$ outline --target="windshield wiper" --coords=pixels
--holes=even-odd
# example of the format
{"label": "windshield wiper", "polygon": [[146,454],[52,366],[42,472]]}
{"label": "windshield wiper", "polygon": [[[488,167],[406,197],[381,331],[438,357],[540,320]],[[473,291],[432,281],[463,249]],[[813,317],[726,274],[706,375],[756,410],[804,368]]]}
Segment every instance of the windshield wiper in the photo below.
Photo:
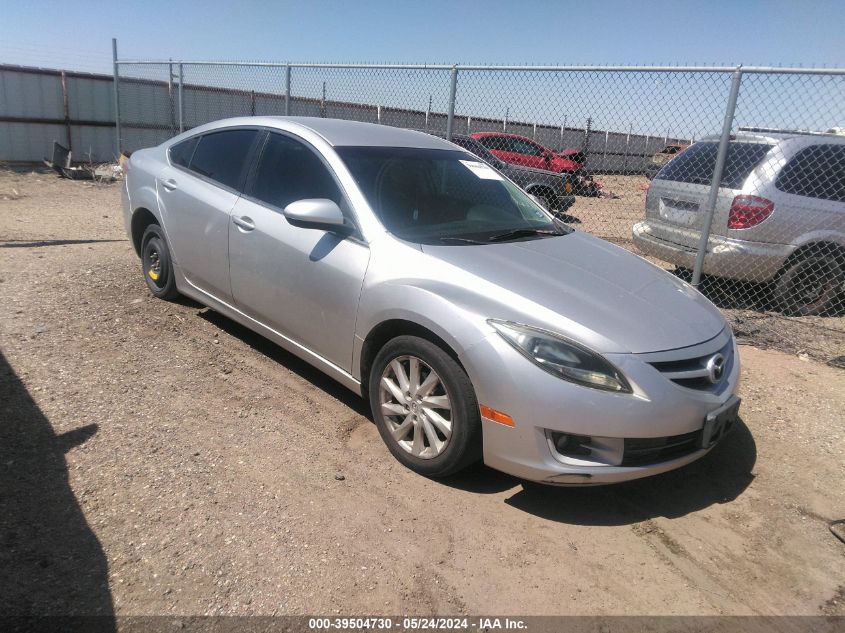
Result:
{"label": "windshield wiper", "polygon": [[549,235],[556,236],[565,234],[564,232],[551,230],[528,228],[520,228],[488,238],[488,242],[496,242],[538,235]]}
{"label": "windshield wiper", "polygon": [[440,237],[435,238],[441,242],[455,242],[471,244],[485,244],[486,242],[475,240],[468,238],[457,237],[449,236],[444,236]]}

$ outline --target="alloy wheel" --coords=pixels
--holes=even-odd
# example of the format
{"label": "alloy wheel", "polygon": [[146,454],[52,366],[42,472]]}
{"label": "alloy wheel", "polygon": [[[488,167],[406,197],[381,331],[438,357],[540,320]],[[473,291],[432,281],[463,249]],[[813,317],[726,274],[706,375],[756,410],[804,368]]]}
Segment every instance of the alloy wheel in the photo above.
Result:
{"label": "alloy wheel", "polygon": [[406,355],[397,357],[389,362],[382,373],[379,386],[379,405],[393,440],[405,451],[420,459],[432,459],[443,453],[449,443],[453,428],[452,403],[445,386],[439,375],[426,363],[418,357]]}

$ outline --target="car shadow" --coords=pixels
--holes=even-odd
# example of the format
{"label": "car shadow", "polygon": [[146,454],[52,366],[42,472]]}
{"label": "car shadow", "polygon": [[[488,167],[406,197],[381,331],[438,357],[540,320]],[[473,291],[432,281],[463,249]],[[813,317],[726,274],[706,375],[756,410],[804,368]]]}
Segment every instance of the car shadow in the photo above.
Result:
{"label": "car shadow", "polygon": [[341,243],[346,237],[336,233],[326,232],[317,242],[309,255],[309,261],[316,262],[321,260],[331,253],[337,245]]}
{"label": "car shadow", "polygon": [[199,316],[228,334],[244,342],[251,348],[285,367],[358,413],[372,420],[369,408],[362,398],[325,374],[273,342],[219,313],[209,308],[200,312]]}
{"label": "car shadow", "polygon": [[0,244],[0,248],[37,248],[51,246],[57,246],[100,243],[127,242],[127,239],[58,239],[56,240],[40,240],[36,241],[30,240],[3,240]]}
{"label": "car shadow", "polygon": [[2,420],[0,424],[0,595],[2,599],[0,615],[7,617],[28,618],[51,615],[98,616],[92,624],[97,631],[115,631],[113,602],[109,588],[107,560],[102,546],[89,525],[69,484],[65,453],[88,440],[99,430],[96,424],[89,424],[60,435],[55,434],[52,427],[6,359],[0,351],[0,388]]}

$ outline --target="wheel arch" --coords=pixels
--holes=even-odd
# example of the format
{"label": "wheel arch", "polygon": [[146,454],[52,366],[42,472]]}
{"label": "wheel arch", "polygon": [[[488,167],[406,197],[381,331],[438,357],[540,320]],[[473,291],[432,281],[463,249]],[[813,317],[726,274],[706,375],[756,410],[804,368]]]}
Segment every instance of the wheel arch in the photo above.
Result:
{"label": "wheel arch", "polygon": [[845,267],[845,244],[840,242],[821,239],[805,242],[789,255],[781,266],[774,278],[776,280],[782,276],[794,263],[803,259],[809,255],[821,253],[825,254],[829,253],[833,253],[840,265]]}
{"label": "wheel arch", "polygon": [[429,341],[439,347],[457,362],[462,369],[466,370],[455,347],[448,342],[434,330],[419,323],[405,318],[390,318],[382,321],[369,330],[362,343],[359,359],[359,366],[362,395],[366,398],[369,392],[369,374],[374,360],[385,344],[396,337],[406,335],[415,336]]}
{"label": "wheel arch", "polygon": [[525,189],[530,195],[539,195],[548,197],[550,204],[557,200],[558,194],[551,186],[541,183],[530,183]]}
{"label": "wheel arch", "polygon": [[139,207],[133,213],[130,227],[132,243],[137,255],[141,256],[141,240],[147,227],[153,224],[157,224],[161,226],[160,220],[148,209],[144,207]]}

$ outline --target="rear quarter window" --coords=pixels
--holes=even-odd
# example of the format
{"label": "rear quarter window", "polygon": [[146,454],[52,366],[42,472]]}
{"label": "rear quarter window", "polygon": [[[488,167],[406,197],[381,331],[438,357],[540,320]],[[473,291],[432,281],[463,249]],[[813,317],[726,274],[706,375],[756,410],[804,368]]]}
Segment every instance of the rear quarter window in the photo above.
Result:
{"label": "rear quarter window", "polygon": [[807,197],[845,202],[845,145],[820,144],[808,147],[798,152],[784,167],[779,174],[775,184],[778,189],[784,192]]}
{"label": "rear quarter window", "polygon": [[195,149],[199,140],[199,137],[193,137],[172,146],[169,150],[170,159],[172,163],[187,168],[189,164]]}
{"label": "rear quarter window", "polygon": [[[718,148],[718,142],[698,142],[678,154],[659,171],[654,179],[697,184],[710,184],[715,167]],[[773,146],[768,144],[754,143],[730,142],[720,186],[739,190],[746,179]]]}

